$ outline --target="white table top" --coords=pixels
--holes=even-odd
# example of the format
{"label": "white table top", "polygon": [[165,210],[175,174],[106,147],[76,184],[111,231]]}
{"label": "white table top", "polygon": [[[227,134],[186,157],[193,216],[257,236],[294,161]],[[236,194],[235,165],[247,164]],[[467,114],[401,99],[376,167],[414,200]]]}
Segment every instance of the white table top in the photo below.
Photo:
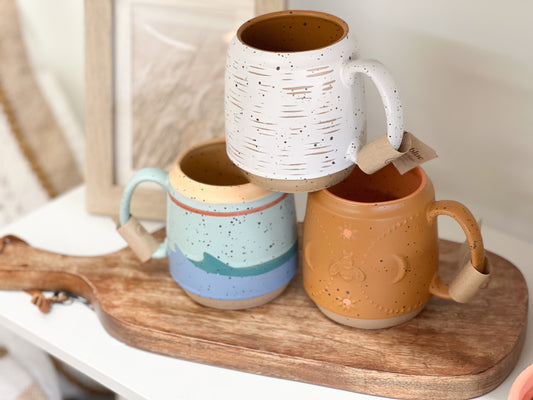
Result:
{"label": "white table top", "polygon": [[[127,399],[247,399],[295,398],[368,400],[380,397],[353,393],[319,386],[257,375],[180,360],[151,353],[127,346],[106,333],[92,310],[80,303],[64,306],[56,305],[50,314],[42,314],[30,302],[30,296],[21,292],[0,291],[0,324],[101,383]],[[64,254],[85,256],[110,253],[124,247],[125,243],[116,232],[114,223],[110,218],[86,214],[84,203],[85,189],[81,187],[47,204],[32,214],[0,230],[0,235],[15,234],[36,247]],[[517,239],[484,225],[482,230],[486,248],[505,257],[521,269],[530,287],[533,283],[533,272],[528,254],[533,248],[533,243]],[[506,399],[512,383],[519,373],[533,362],[533,335],[528,331],[521,356],[515,369],[500,387],[480,398],[490,400]],[[451,240],[464,241],[460,230],[449,218],[440,218],[439,223],[440,236]],[[530,298],[528,324],[532,326],[532,302]],[[161,224],[151,223],[146,225],[149,230],[159,228]]]}

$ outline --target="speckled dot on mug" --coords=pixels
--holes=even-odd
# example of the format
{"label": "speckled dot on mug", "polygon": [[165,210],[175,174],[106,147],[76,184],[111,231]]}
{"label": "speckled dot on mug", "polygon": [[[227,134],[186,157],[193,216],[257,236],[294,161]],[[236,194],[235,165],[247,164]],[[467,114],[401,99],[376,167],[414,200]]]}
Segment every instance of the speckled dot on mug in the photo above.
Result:
{"label": "speckled dot on mug", "polygon": [[330,186],[346,177],[353,168],[358,153],[366,142],[365,115],[362,74],[370,77],[377,87],[382,98],[388,125],[388,139],[395,150],[400,146],[403,136],[403,112],[397,88],[390,74],[380,62],[359,59],[357,46],[344,21],[332,15],[318,12],[291,10],[262,15],[243,24],[229,45],[226,65],[225,104],[227,151],[231,160],[248,175],[251,181],[271,190],[287,192],[301,192],[318,190]]}
{"label": "speckled dot on mug", "polygon": [[297,228],[293,195],[268,191],[247,181],[227,157],[224,138],[204,142],[192,147],[181,154],[169,173],[153,168],[143,169],[132,178],[125,190],[121,210],[121,226],[129,220],[130,199],[136,186],[143,181],[153,181],[164,187],[167,192],[167,239],[154,254],[153,258],[169,257],[170,274],[191,298],[204,305],[225,309],[239,309],[257,306],[270,301],[283,291],[295,274],[297,266]]}
{"label": "speckled dot on mug", "polygon": [[[420,166],[401,175],[392,164],[371,175],[366,175],[357,166],[348,178],[333,187],[309,194],[303,232],[303,284],[306,292],[323,313],[336,322],[354,327],[371,329],[388,327],[400,324],[416,316],[433,295],[462,302],[467,301],[490,277],[485,270],[485,254],[479,226],[470,211],[459,202],[447,200],[435,201],[435,192],[432,183]],[[448,287],[438,274],[439,261],[437,215],[447,215],[457,220],[466,234],[470,249],[471,263],[462,268],[470,275],[459,274]],[[471,285],[459,287],[470,280]]]}

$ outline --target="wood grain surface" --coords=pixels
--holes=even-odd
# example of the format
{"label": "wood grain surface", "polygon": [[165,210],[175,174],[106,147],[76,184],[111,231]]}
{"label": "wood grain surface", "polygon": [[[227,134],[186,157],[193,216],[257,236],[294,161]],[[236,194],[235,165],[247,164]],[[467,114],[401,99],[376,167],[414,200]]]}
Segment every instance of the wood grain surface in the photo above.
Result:
{"label": "wood grain surface", "polygon": [[[111,335],[131,346],[183,359],[265,375],[312,383],[358,392],[405,399],[464,399],[479,396],[498,386],[512,370],[518,358],[523,342],[526,328],[528,293],[526,282],[518,269],[504,258],[488,252],[493,264],[492,280],[471,303],[464,304],[433,298],[418,317],[402,325],[384,330],[366,331],[338,325],[321,314],[305,294],[299,275],[281,296],[269,304],[251,310],[225,311],[206,308],[195,303],[175,284],[169,274],[167,260],[154,260],[144,264],[139,263],[129,248],[107,255],[96,257],[71,257],[34,249],[15,237],[0,238],[0,288],[20,290],[34,289],[49,290],[64,290],[83,296],[92,303],[102,324]],[[441,274],[447,280],[455,273],[460,244],[441,240]]]}

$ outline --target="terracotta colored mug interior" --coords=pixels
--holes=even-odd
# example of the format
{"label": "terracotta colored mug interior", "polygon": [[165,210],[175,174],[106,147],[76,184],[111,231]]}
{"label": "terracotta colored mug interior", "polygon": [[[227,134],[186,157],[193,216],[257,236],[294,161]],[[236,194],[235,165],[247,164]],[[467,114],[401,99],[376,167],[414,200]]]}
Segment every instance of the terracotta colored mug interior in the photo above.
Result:
{"label": "terracotta colored mug interior", "polygon": [[336,196],[348,201],[364,203],[376,203],[392,201],[401,199],[411,195],[422,188],[425,181],[425,175],[422,169],[418,167],[409,171],[402,176],[392,164],[390,164],[373,174],[368,175],[363,172],[356,166],[352,172],[346,179],[327,190]]}
{"label": "terracotta colored mug interior", "polygon": [[219,142],[192,149],[182,159],[180,163],[180,167],[184,174],[193,180],[203,184],[219,186],[232,186],[250,183],[241,172],[238,167],[234,165],[227,155],[226,151],[225,142]]}
{"label": "terracotta colored mug interior", "polygon": [[313,50],[323,48],[333,44],[345,37],[348,31],[348,26],[344,21],[332,15],[308,11],[287,11],[262,15],[255,18],[242,25],[236,35],[244,44],[257,49],[274,52],[295,52]]}

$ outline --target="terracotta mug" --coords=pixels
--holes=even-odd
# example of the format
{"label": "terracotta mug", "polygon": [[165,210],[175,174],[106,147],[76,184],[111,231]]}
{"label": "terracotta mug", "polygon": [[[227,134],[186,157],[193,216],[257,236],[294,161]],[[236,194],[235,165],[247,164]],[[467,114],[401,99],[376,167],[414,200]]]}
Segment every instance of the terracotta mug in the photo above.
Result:
{"label": "terracotta mug", "polygon": [[[148,168],[138,171],[132,178],[124,190],[120,211],[120,232],[141,259],[160,258],[168,257],[170,272],[175,281],[197,302],[212,307],[226,309],[239,309],[253,307],[266,303],[280,294],[294,276],[297,266],[297,228],[293,195],[272,192],[250,183],[228,159],[223,138],[217,138],[192,146],[180,155],[169,173],[155,168]],[[130,202],[136,186],[145,180],[160,184],[167,193],[167,211],[166,238],[163,243],[154,243],[154,239],[144,233],[139,234],[140,225],[130,214]]]}
{"label": "terracotta mug", "polygon": [[520,373],[513,383],[509,393],[508,400],[529,400],[533,399],[533,365],[530,366]]}
{"label": "terracotta mug", "polygon": [[394,149],[398,149],[403,139],[403,112],[397,88],[389,72],[377,60],[360,60],[357,45],[348,31],[348,25],[338,17],[320,12],[291,10],[266,14],[250,20],[242,25],[228,47],[225,81],[225,104],[227,149],[230,159],[245,172],[251,181],[271,190],[286,192],[308,192],[331,186],[346,177],[354,166],[358,153],[366,142],[363,75],[368,76],[376,86],[382,98],[387,120],[389,141]]}
{"label": "terracotta mug", "polygon": [[[433,185],[421,167],[417,167],[401,176],[392,164],[371,175],[364,174],[358,167],[342,182],[328,189],[309,194],[303,232],[303,282],[306,292],[325,315],[337,322],[360,328],[385,328],[405,322],[418,314],[433,295],[462,302],[468,301],[488,278],[488,274],[484,273],[485,260],[483,242],[477,222],[465,206],[455,201],[436,201]],[[448,288],[438,276],[439,259],[437,223],[437,215],[447,215],[456,219],[465,232],[470,248],[471,259]]]}

